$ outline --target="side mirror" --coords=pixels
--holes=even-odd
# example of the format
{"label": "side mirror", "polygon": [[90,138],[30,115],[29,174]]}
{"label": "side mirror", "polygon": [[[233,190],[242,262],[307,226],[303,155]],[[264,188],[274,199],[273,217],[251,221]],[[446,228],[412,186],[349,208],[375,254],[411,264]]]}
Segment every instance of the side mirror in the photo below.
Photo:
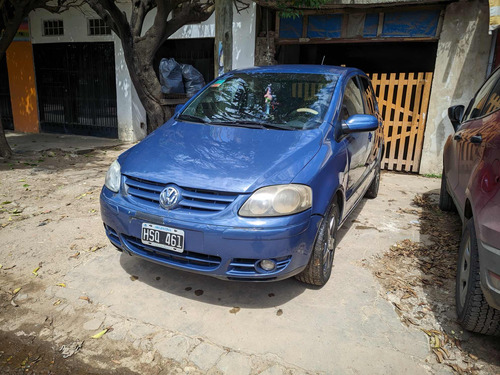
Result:
{"label": "side mirror", "polygon": [[372,115],[361,114],[357,114],[349,117],[342,125],[342,132],[346,134],[350,133],[359,132],[366,132],[375,130],[379,127],[379,123],[377,118]]}
{"label": "side mirror", "polygon": [[448,116],[452,124],[455,131],[459,128],[458,127],[462,121],[465,109],[466,108],[462,105],[457,105],[448,108]]}
{"label": "side mirror", "polygon": [[174,115],[181,111],[184,106],[184,104],[178,104],[175,108]]}

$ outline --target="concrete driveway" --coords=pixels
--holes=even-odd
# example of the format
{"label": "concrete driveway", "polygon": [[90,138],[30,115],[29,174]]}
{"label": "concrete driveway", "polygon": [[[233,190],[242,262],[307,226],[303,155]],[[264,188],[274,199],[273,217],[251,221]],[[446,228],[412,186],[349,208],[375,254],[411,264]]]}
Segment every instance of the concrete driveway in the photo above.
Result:
{"label": "concrete driveway", "polygon": [[[10,361],[5,361],[6,349],[0,348],[0,371],[12,371],[26,365],[12,363],[28,351],[50,353],[53,363],[33,362],[31,369],[68,368],[75,373],[83,369],[89,373],[119,373],[166,374],[174,373],[259,374],[351,373],[392,374],[453,373],[453,368],[437,362],[427,336],[420,328],[405,326],[372,269],[393,244],[403,240],[426,243],[430,239],[421,233],[418,212],[412,204],[414,195],[427,193],[436,198],[440,180],[411,175],[384,173],[378,199],[364,201],[341,230],[332,277],[324,288],[311,288],[293,279],[272,283],[248,283],[228,282],[165,268],[118,252],[106,239],[99,214],[98,195],[108,165],[124,148],[113,150],[99,150],[86,154],[27,152],[0,164],[2,179],[0,183],[0,265],[1,293],[0,332],[20,348]],[[500,348],[492,340],[484,339],[490,354],[478,359],[482,364],[478,371],[499,369]],[[63,360],[60,349],[75,348],[67,358]],[[95,339],[90,337],[108,328],[102,337]]]}

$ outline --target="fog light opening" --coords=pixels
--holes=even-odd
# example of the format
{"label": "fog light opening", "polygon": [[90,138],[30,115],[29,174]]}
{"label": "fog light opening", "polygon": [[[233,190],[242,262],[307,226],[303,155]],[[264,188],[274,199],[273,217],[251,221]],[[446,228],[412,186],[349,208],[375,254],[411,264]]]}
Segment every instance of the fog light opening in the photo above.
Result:
{"label": "fog light opening", "polygon": [[265,271],[272,271],[276,269],[276,263],[274,260],[268,259],[264,259],[259,262],[259,266]]}

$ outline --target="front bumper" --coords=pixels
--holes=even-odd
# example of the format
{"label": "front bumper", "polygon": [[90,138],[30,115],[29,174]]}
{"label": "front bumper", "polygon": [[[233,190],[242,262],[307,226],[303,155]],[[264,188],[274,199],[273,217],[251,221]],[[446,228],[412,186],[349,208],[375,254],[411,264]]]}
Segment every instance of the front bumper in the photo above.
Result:
{"label": "front bumper", "polygon": [[[322,217],[318,215],[311,215],[310,210],[296,215],[293,221],[287,223],[287,219],[263,220],[262,226],[255,226],[255,220],[248,220],[248,225],[231,226],[217,225],[208,217],[203,222],[191,220],[182,220],[150,213],[132,205],[120,195],[103,188],[100,198],[101,206],[101,214],[108,238],[115,246],[131,255],[170,267],[230,280],[251,281],[271,281],[284,279],[299,273],[306,267]],[[144,222],[167,226],[183,230],[185,234],[185,249],[182,254],[142,244],[141,239],[141,229]],[[258,262],[263,259],[274,259],[277,265],[275,270],[267,272],[259,267]],[[268,222],[274,223],[271,227]]]}
{"label": "front bumper", "polygon": [[[481,287],[484,295],[489,305],[496,309],[500,310],[500,288],[494,286],[494,276],[492,276],[490,272],[492,272],[497,275],[500,275],[500,249],[488,245],[478,240],[478,248],[480,263],[480,271]],[[496,284],[498,287],[498,280]]]}

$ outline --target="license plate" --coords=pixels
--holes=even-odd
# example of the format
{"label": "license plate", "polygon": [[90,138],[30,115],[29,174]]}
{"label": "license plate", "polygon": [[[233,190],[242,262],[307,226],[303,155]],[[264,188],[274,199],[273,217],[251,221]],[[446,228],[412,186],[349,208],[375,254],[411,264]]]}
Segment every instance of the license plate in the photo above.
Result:
{"label": "license plate", "polygon": [[143,223],[142,226],[141,240],[143,244],[154,246],[177,252],[182,253],[184,249],[184,231],[178,229],[147,223]]}

